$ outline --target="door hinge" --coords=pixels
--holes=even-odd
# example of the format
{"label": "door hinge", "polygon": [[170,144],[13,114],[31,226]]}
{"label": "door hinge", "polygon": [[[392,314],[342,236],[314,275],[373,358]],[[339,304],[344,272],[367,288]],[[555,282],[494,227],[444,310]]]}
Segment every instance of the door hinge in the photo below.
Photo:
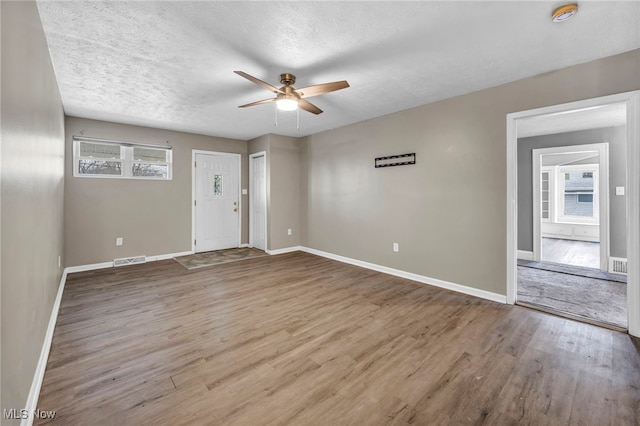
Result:
{"label": "door hinge", "polygon": [[194,206],[198,205],[197,204],[197,202],[195,199],[194,201]]}
{"label": "door hinge", "polygon": [[194,245],[196,245],[196,240],[194,238]]}
{"label": "door hinge", "polygon": [[194,168],[197,167],[197,163],[198,162],[194,161]]}

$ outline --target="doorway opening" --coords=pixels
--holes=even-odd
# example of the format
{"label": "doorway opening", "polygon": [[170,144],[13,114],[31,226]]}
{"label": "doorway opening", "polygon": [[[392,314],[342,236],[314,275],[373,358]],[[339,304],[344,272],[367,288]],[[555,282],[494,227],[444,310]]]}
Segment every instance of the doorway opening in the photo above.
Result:
{"label": "doorway opening", "polygon": [[[509,236],[507,301],[533,307],[580,320],[623,330],[635,335],[640,334],[640,306],[637,267],[634,263],[639,251],[638,184],[638,113],[639,91],[510,114],[507,118],[508,130],[508,228]],[[625,265],[622,269],[614,267],[619,260]],[[530,184],[523,183],[527,174]]]}

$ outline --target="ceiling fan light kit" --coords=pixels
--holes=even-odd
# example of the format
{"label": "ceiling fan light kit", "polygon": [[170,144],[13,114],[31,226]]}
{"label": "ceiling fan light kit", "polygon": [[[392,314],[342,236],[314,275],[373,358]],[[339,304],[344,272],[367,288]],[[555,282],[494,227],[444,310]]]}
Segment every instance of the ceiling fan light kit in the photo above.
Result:
{"label": "ceiling fan light kit", "polygon": [[262,87],[276,94],[275,98],[266,99],[239,106],[240,108],[244,108],[272,102],[276,102],[277,109],[283,111],[294,111],[299,108],[317,115],[324,112],[319,108],[305,99],[307,98],[342,89],[349,87],[348,81],[338,81],[310,86],[300,89],[295,89],[293,86],[296,80],[295,75],[288,73],[284,73],[280,75],[281,88],[277,88],[242,71],[233,71],[237,74]]}

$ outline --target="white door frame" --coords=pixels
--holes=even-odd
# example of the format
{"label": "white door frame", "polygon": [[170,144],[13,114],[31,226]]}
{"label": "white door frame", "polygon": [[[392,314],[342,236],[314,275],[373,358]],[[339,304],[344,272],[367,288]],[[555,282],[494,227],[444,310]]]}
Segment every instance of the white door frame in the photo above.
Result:
{"label": "white door frame", "polygon": [[192,214],[191,223],[192,221],[191,249],[192,253],[196,253],[196,246],[195,242],[196,236],[196,222],[195,218],[196,212],[195,204],[196,196],[196,154],[223,156],[236,157],[238,158],[238,228],[238,248],[241,244],[242,226],[242,198],[241,194],[242,182],[241,178],[242,174],[241,169],[241,154],[212,151],[198,150],[193,149],[192,152],[191,166],[192,170],[192,197],[191,202]]}
{"label": "white door frame", "polygon": [[602,143],[568,146],[564,146],[536,149],[532,149],[532,169],[533,173],[532,177],[533,189],[533,261],[541,261],[541,217],[540,206],[541,202],[540,185],[540,172],[541,168],[540,157],[542,155],[566,152],[576,153],[583,152],[592,152],[597,151],[599,156],[598,177],[598,193],[599,209],[598,213],[600,242],[600,271],[608,272],[610,238],[609,207],[610,202],[609,193],[609,170],[608,143]]}
{"label": "white door frame", "polygon": [[[253,203],[253,195],[255,188],[253,188],[253,161],[257,158],[264,157],[265,165],[264,171],[265,173],[265,186],[268,186],[267,177],[267,155],[266,151],[261,151],[249,155],[249,228],[249,246],[254,248],[254,237],[253,233],[255,229],[253,215],[252,213],[254,208]],[[267,215],[268,217],[267,199],[267,188],[265,188],[265,217],[264,221],[265,243],[265,252],[268,248],[268,228],[267,226],[268,222]]]}
{"label": "white door frame", "polygon": [[507,114],[507,276],[507,303],[516,304],[517,270],[517,198],[518,194],[517,183],[517,120],[522,118],[568,111],[616,103],[625,103],[627,111],[627,161],[626,204],[628,237],[627,242],[628,273],[627,277],[628,333],[640,338],[640,90],[634,91],[513,113]]}

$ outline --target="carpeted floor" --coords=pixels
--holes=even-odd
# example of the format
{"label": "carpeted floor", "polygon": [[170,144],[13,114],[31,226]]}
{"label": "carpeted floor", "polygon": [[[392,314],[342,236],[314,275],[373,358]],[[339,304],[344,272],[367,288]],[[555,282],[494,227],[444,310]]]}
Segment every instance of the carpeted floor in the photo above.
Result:
{"label": "carpeted floor", "polygon": [[622,283],[626,283],[627,279],[626,275],[618,274],[614,274],[603,272],[598,269],[551,262],[538,262],[519,259],[517,260],[518,266],[524,266],[532,268],[567,274],[618,282]]}
{"label": "carpeted floor", "polygon": [[555,311],[563,312],[620,327],[627,328],[627,317],[626,284],[618,282],[579,276],[523,266],[518,266],[518,301],[545,307]]}
{"label": "carpeted floor", "polygon": [[200,253],[174,258],[174,260],[187,269],[190,270],[243,260],[245,259],[266,256],[267,254],[263,251],[253,248],[233,248],[231,249],[220,250]]}

